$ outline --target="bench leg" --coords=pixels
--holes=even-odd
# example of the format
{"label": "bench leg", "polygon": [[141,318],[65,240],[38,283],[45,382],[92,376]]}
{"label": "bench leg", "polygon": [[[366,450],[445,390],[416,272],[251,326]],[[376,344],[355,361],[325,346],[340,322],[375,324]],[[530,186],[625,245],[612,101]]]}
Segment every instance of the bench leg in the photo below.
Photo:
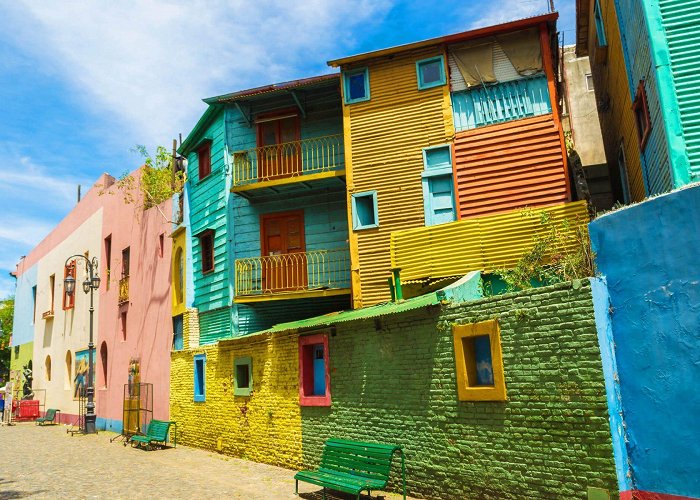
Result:
{"label": "bench leg", "polygon": [[322,495],[323,500],[326,500],[326,488],[324,487],[323,486]]}
{"label": "bench leg", "polygon": [[298,480],[295,480],[295,495],[299,496],[298,495]]}

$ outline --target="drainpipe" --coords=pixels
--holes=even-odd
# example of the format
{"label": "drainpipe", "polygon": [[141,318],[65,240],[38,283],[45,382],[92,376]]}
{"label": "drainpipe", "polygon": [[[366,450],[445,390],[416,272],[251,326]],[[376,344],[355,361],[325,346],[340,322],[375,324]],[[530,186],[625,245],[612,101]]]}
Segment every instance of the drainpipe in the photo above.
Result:
{"label": "drainpipe", "polygon": [[395,297],[396,301],[402,301],[403,298],[400,275],[401,268],[393,268],[391,269],[393,276],[393,283],[395,290]]}
{"label": "drainpipe", "polygon": [[387,278],[391,296],[391,300],[392,302],[396,302],[396,297],[394,283],[393,278],[389,277],[391,278]]}

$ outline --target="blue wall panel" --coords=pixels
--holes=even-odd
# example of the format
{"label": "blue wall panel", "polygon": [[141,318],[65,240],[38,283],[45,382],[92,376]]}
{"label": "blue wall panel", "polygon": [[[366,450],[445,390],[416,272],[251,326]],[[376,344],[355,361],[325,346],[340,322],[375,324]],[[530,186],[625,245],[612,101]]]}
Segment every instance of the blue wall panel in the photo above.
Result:
{"label": "blue wall panel", "polygon": [[697,262],[700,252],[700,218],[692,216],[700,205],[700,187],[692,187],[661,196],[598,218],[590,224],[590,233],[598,271],[607,278],[624,419],[627,427],[628,451],[636,489],[700,498],[700,427],[698,423],[700,400],[697,396],[697,382],[700,377],[700,267]]}
{"label": "blue wall panel", "polygon": [[[12,345],[15,346],[34,341],[34,300],[32,288],[37,285],[37,263],[18,276],[16,285],[12,340]],[[60,304],[61,297],[57,297],[57,304]],[[36,313],[40,315],[41,311]]]}

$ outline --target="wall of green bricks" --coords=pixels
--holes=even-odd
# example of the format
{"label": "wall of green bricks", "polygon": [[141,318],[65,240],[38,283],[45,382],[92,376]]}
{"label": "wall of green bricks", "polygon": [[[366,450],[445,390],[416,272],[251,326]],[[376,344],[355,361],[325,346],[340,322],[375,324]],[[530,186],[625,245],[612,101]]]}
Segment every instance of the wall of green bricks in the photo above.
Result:
{"label": "wall of green bricks", "polygon": [[[406,452],[409,495],[431,498],[586,498],[588,487],[601,488],[615,495],[616,482],[606,404],[606,399],[589,282],[585,280],[574,289],[571,284],[563,284],[456,305],[436,306],[405,314],[339,324],[329,339],[332,403],[330,408],[302,407],[302,460],[306,468],[318,466],[324,440],[331,437],[401,444]],[[508,400],[504,402],[458,402],[451,327],[452,323],[468,323],[499,318]],[[400,467],[396,461],[391,488],[399,490]]]}

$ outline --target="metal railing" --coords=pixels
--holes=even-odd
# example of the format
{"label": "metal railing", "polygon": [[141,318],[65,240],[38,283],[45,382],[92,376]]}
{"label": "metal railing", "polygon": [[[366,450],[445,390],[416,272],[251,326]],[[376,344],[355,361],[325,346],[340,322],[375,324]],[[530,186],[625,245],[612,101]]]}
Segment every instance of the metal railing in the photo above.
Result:
{"label": "metal railing", "polygon": [[127,276],[119,279],[119,292],[118,303],[121,304],[129,301],[129,277]]}
{"label": "metal railing", "polygon": [[350,269],[349,248],[323,250],[236,259],[235,264],[235,292],[236,296],[283,293],[287,292],[346,288],[350,288]]}
{"label": "metal railing", "polygon": [[260,182],[284,178],[338,170],[343,168],[344,162],[341,134],[320,137],[265,146],[239,151],[233,153],[233,186],[240,186]]}

